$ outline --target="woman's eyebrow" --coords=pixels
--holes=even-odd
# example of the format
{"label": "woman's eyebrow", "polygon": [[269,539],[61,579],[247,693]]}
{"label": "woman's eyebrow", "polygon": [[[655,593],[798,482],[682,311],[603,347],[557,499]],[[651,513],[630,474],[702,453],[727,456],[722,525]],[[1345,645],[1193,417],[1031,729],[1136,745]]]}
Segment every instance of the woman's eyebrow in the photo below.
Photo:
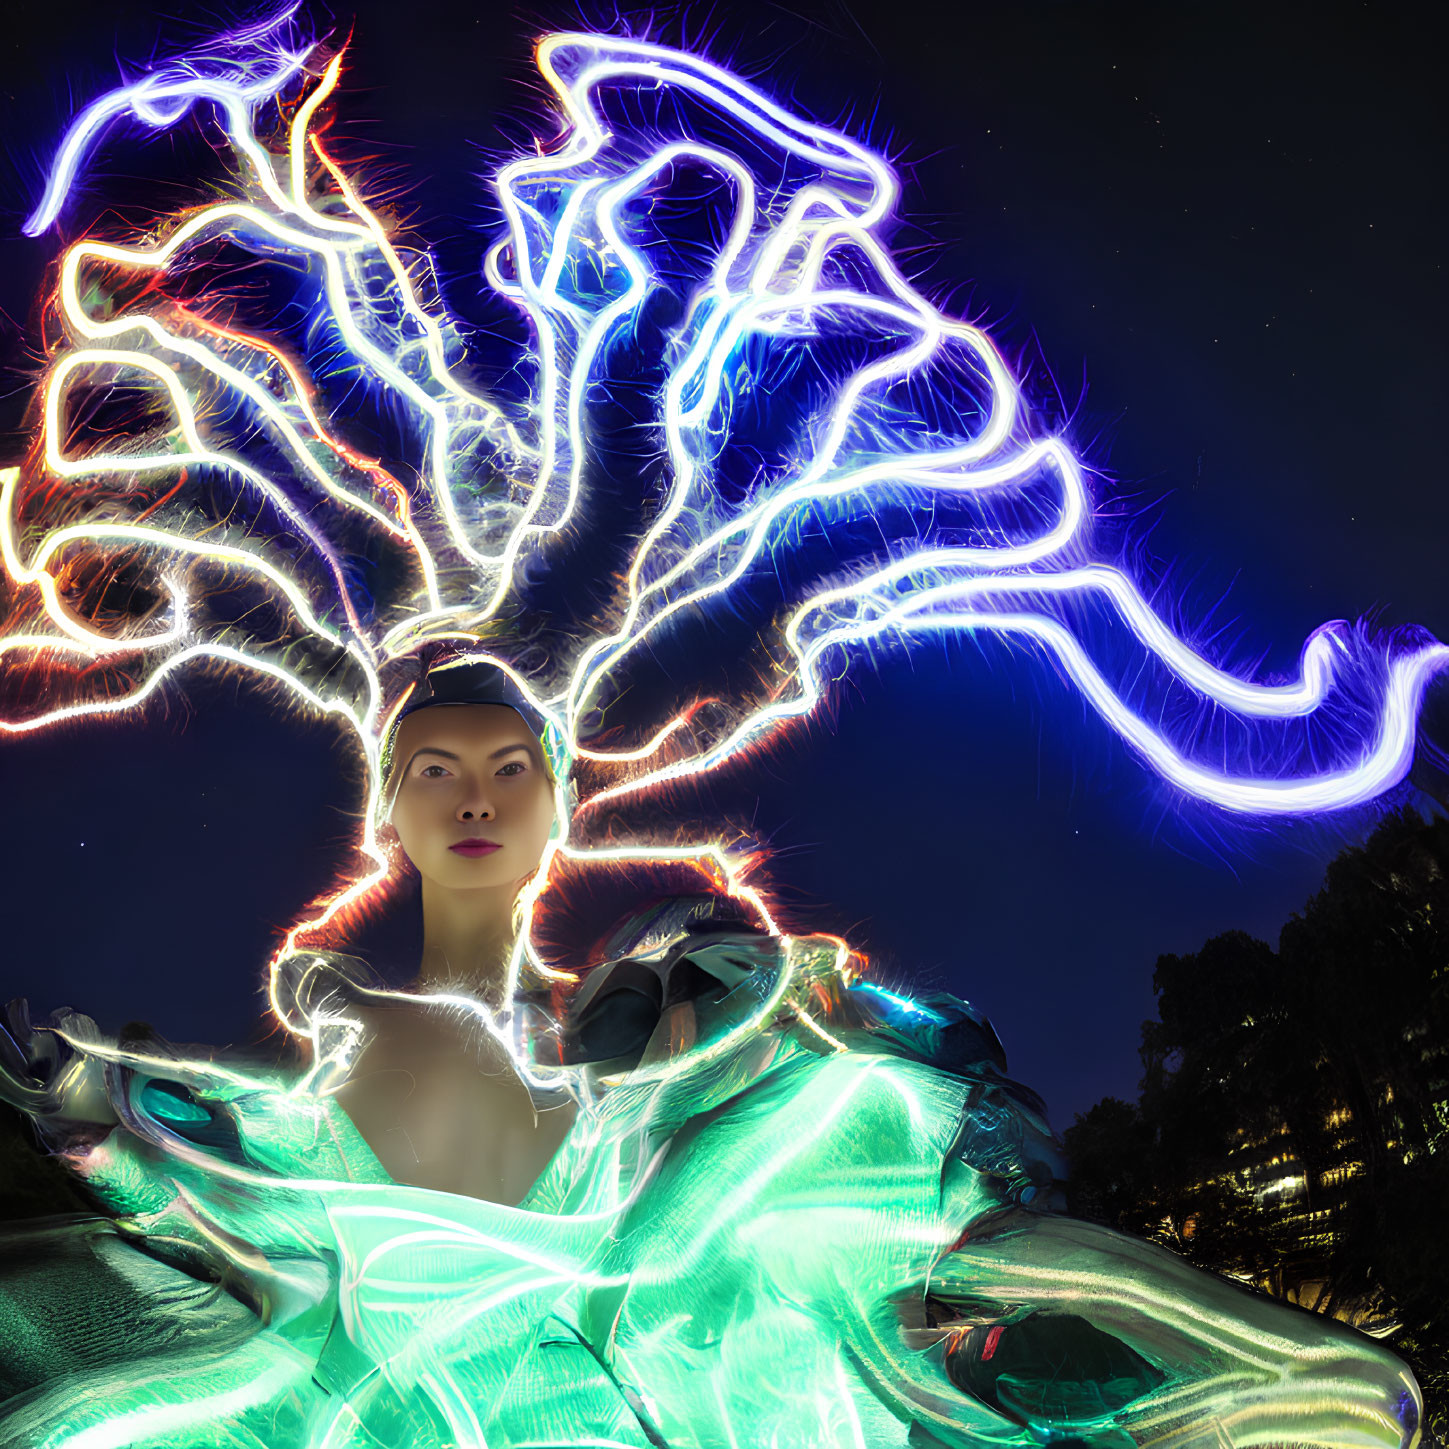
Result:
{"label": "woman's eyebrow", "polygon": [[519,742],[504,746],[496,750],[489,756],[489,760],[496,760],[507,754],[521,750],[529,752],[532,756],[534,749],[528,742]]}
{"label": "woman's eyebrow", "polygon": [[[406,768],[410,768],[420,755],[429,754],[456,762],[462,760],[460,755],[439,747],[426,746],[418,748],[408,760]],[[496,760],[508,754],[520,751],[528,752],[532,757],[535,753],[534,747],[524,740],[501,747],[488,756],[489,760]]]}
{"label": "woman's eyebrow", "polygon": [[423,754],[432,754],[457,762],[461,757],[454,753],[441,748],[425,746],[418,748],[408,760],[406,768],[410,768],[419,756]]}

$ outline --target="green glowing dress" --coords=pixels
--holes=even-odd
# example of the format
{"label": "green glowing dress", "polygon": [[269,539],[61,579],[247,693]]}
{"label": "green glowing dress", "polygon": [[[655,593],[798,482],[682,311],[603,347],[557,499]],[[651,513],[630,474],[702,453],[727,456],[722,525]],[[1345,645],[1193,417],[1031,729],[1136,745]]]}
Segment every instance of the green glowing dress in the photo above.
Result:
{"label": "green glowing dress", "polygon": [[[71,1163],[116,1217],[12,1234],[0,1289],[12,1397],[0,1413],[4,1449],[148,1445],[431,1449],[440,1446],[720,1449],[1072,1444],[1404,1446],[1417,1440],[1418,1395],[1406,1370],[1369,1339],[1202,1274],[1157,1248],[1060,1215],[1054,1145],[1035,1097],[1009,1080],[991,1027],[949,996],[912,1001],[840,978],[831,944],[704,927],[596,970],[561,1032],[539,1037],[576,1063],[592,1104],[523,1204],[514,1208],[393,1184],[336,1104],[288,1079],[102,1042],[82,1017],[59,1023],[74,1057],[56,1060],[49,1032],[32,1036],[53,1059],[9,1067],[10,1094],[71,1143]],[[103,1135],[66,1121],[88,1073],[103,1070],[120,1125]]]}

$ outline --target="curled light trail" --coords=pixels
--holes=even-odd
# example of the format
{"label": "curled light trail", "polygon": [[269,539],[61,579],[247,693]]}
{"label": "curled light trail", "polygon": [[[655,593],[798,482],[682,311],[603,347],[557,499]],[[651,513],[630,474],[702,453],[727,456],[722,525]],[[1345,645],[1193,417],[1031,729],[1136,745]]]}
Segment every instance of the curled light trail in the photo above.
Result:
{"label": "curled light trail", "polygon": [[[852,655],[921,637],[1001,637],[1043,654],[1151,770],[1188,797],[1256,816],[1359,805],[1394,786],[1412,764],[1417,712],[1449,649],[1421,634],[1375,643],[1342,623],[1311,636],[1286,681],[1244,677],[1208,658],[1145,598],[1128,573],[1098,556],[1083,466],[1064,438],[1043,435],[987,333],[930,304],[900,269],[884,240],[900,188],[886,161],[849,137],[794,115],[721,67],[652,43],[568,32],[540,43],[539,65],[562,113],[562,139],[502,168],[495,183],[505,226],[484,274],[500,296],[523,311],[533,342],[515,370],[530,384],[505,402],[466,381],[464,344],[443,310],[428,258],[370,205],[313,128],[338,83],[343,58],[282,40],[291,11],[156,69],[85,109],[64,138],[32,227],[58,216],[102,130],[125,116],[151,129],[179,123],[204,102],[236,157],[232,195],[156,226],[150,236],[80,240],[64,254],[55,303],[64,337],[44,381],[41,433],[33,458],[0,476],[0,558],[12,585],[0,661],[50,680],[41,706],[2,723],[10,731],[139,707],[174,672],[200,659],[266,676],[303,706],[336,715],[356,739],[368,773],[359,869],[285,939],[283,957],[364,897],[388,874],[377,834],[380,745],[410,659],[442,647],[496,661],[510,673],[566,747],[556,804],[566,821],[543,870],[524,892],[530,923],[557,870],[643,862],[683,865],[735,896],[768,929],[776,926],[767,899],[747,879],[751,858],[714,838],[617,843],[607,808],[730,764],[809,712]],[[617,535],[631,539],[595,623],[534,648],[527,635],[539,579],[568,577],[575,551],[595,528],[597,400],[617,387],[644,344],[650,307],[668,290],[678,319],[660,332],[655,418],[663,470]],[[704,693],[653,721],[613,727],[636,670],[691,621],[764,603],[768,662],[756,688],[722,701]],[[222,279],[199,299],[172,294],[221,242],[305,279],[311,314],[300,338],[264,319],[252,323]],[[88,617],[66,594],[72,560],[143,560],[166,620]],[[413,428],[415,456],[393,470],[350,442],[332,389],[340,368]],[[146,394],[164,423],[109,438],[98,450],[75,430],[89,397],[123,387]],[[810,361],[809,400],[756,439],[754,413],[791,395],[770,369]],[[216,589],[245,589],[283,618],[269,637],[210,606]],[[667,234],[669,187],[684,178],[708,217],[708,241]],[[290,1016],[273,983],[273,1006],[291,1028],[350,1052],[347,1022]],[[357,558],[389,559],[391,584],[365,596],[357,584]],[[558,976],[523,933],[513,973]],[[1245,742],[1235,756],[1201,742],[1227,721]],[[89,669],[114,669],[103,699],[89,693]],[[483,1026],[510,1037],[508,1013]]]}
{"label": "curled light trail", "polygon": [[[1006,493],[1047,465],[1061,484],[1056,523],[1031,538],[901,552],[884,568],[802,602],[784,632],[797,666],[774,688],[775,700],[744,717],[712,748],[634,776],[591,797],[594,805],[724,764],[774,722],[812,709],[821,693],[810,668],[822,652],[909,632],[1024,633],[1048,644],[1103,718],[1157,771],[1187,793],[1240,813],[1284,813],[1334,809],[1367,800],[1397,782],[1408,767],[1422,689],[1449,658],[1437,642],[1385,651],[1377,660],[1380,721],[1353,755],[1311,778],[1287,779],[1205,769],[1129,706],[1062,617],[1025,618],[1004,606],[1105,594],[1140,648],[1198,696],[1203,706],[1266,722],[1308,717],[1326,700],[1342,666],[1355,666],[1348,631],[1329,625],[1308,640],[1298,681],[1280,685],[1239,678],[1210,663],[1161,621],[1128,575],[1101,563],[1090,564],[1091,507],[1079,465],[1061,440],[1031,441],[1017,386],[984,333],[940,314],[904,278],[872,231],[889,215],[896,184],[883,162],[841,137],[801,123],[717,68],[653,45],[558,35],[540,47],[540,64],[568,112],[572,133],[556,152],[504,168],[498,183],[511,231],[494,255],[489,278],[527,307],[547,352],[571,323],[581,334],[572,371],[582,378],[643,292],[649,260],[622,237],[618,211],[669,163],[685,157],[729,176],[738,209],[709,274],[693,297],[664,394],[663,421],[671,466],[667,496],[629,565],[625,606],[616,628],[585,647],[564,700],[567,712],[580,719],[630,654],[678,615],[691,615],[742,585],[751,569],[785,546],[784,530],[806,510],[831,500],[868,511],[872,492],[908,491],[923,502],[949,493]],[[894,323],[914,338],[843,380],[805,465],[761,492],[759,502],[710,528],[710,461],[729,416],[723,382],[746,340],[842,314]],[[834,187],[804,186],[773,216],[750,215],[759,188],[711,146],[663,144],[637,164],[601,119],[596,93],[626,77],[704,94],[736,122],[829,170]],[[920,370],[950,342],[964,346],[990,388],[985,422],[975,437],[941,448],[877,433],[868,460],[847,442],[862,401]],[[591,312],[562,289],[567,256],[588,251],[616,258],[629,281],[616,300]],[[869,261],[874,292],[828,284],[831,256],[846,248]],[[879,622],[818,628],[827,603],[874,612]],[[562,431],[577,439],[581,385],[564,400]],[[588,759],[626,758],[575,736],[575,750]],[[552,191],[554,224],[524,196]],[[573,464],[562,517],[577,507],[579,467]],[[818,629],[807,649],[797,647],[807,617]]]}
{"label": "curled light trail", "polygon": [[105,131],[126,116],[152,129],[166,129],[178,122],[200,98],[248,109],[271,99],[302,71],[311,46],[289,50],[278,36],[299,9],[295,2],[266,22],[218,37],[207,50],[149,73],[136,82],[106,94],[81,112],[68,130],[51,165],[46,186],[39,205],[22,227],[25,235],[38,237],[56,221],[87,158]]}

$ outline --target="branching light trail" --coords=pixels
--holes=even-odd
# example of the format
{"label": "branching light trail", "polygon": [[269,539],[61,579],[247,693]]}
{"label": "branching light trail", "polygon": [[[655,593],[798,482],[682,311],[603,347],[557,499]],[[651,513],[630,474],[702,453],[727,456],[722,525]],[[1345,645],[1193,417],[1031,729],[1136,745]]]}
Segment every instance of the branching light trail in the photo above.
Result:
{"label": "branching light trail", "polygon": [[[848,137],[798,118],[718,66],[653,43],[566,33],[542,41],[538,63],[566,119],[562,141],[503,168],[496,183],[507,231],[487,259],[487,280],[529,318],[531,396],[505,405],[460,380],[461,342],[442,310],[426,256],[404,250],[310,129],[339,79],[341,58],[288,42],[291,11],[156,70],[85,109],[64,139],[30,231],[52,225],[100,132],[124,120],[155,129],[209,112],[237,156],[237,198],[183,215],[141,243],[80,240],[64,256],[56,302],[66,339],[48,368],[37,456],[2,477],[0,543],[13,597],[3,655],[30,678],[47,661],[49,703],[4,721],[9,731],[141,705],[168,674],[199,658],[262,672],[304,704],[345,718],[368,764],[370,800],[359,846],[369,864],[288,937],[283,956],[387,875],[376,833],[378,746],[406,662],[428,647],[486,654],[506,666],[561,741],[560,810],[571,760],[588,765],[590,785],[548,861],[690,860],[771,919],[722,842],[623,847],[590,838],[604,806],[728,764],[816,706],[849,654],[925,635],[1000,636],[1046,654],[1136,755],[1180,791],[1230,811],[1265,814],[1330,810],[1367,801],[1400,781],[1411,763],[1419,701],[1449,650],[1420,636],[1374,643],[1342,623],[1309,638],[1295,680],[1262,682],[1225,671],[1168,626],[1128,574],[1092,554],[1092,496],[1065,440],[1037,436],[1017,383],[986,333],[937,310],[906,279],[881,238],[899,191],[887,163]],[[638,503],[638,536],[602,625],[538,656],[497,642],[529,606],[529,576],[564,569],[590,521],[593,414],[642,338],[648,308],[673,289],[681,316],[658,343],[663,483]],[[702,716],[695,700],[628,740],[609,721],[639,659],[687,622],[761,598],[761,578],[791,559],[798,583],[768,603],[770,663],[756,690]],[[314,297],[309,343],[263,321],[244,326],[220,276],[187,301],[180,285],[222,246],[304,272]],[[351,445],[330,399],[336,365],[308,356],[325,333],[351,373],[413,420],[419,451],[407,479]],[[167,623],[93,615],[67,596],[68,571],[87,559],[139,570],[169,602]],[[709,234],[682,283],[650,220],[684,182],[703,196]],[[121,388],[144,395],[168,419],[99,447],[83,442],[85,407]],[[782,424],[759,425],[763,409],[781,406],[769,379],[807,353],[816,381]],[[219,589],[271,599],[275,631],[264,637],[210,607]],[[1243,732],[1242,768],[1195,756],[1197,738],[1226,722]],[[394,557],[395,588],[360,597],[353,560],[363,554]],[[649,122],[622,124],[614,98],[656,96]],[[100,699],[88,697],[98,659],[121,670]],[[202,500],[203,478],[231,493],[223,515]],[[518,962],[550,976],[525,934]],[[861,546],[858,521],[875,521],[875,542]],[[546,869],[530,889],[530,912],[551,877]],[[823,529],[828,557],[801,541]],[[174,485],[153,501],[149,479]]]}

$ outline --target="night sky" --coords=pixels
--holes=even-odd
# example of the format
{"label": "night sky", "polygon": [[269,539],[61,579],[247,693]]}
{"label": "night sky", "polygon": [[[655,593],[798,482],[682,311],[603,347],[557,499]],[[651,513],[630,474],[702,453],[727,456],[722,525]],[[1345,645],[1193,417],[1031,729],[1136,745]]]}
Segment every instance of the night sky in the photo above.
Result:
{"label": "night sky", "polygon": [[[699,42],[805,112],[865,136],[896,159],[905,180],[901,242],[931,296],[984,323],[1103,481],[1104,504],[1132,518],[1153,572],[1267,670],[1292,668],[1308,632],[1325,619],[1371,615],[1383,626],[1415,621],[1449,639],[1449,496],[1442,463],[1444,158],[1436,56],[1405,7],[1233,4],[766,4],[754,0],[662,17],[657,37]],[[1136,1095],[1138,1026],[1151,1012],[1154,959],[1237,927],[1269,938],[1315,889],[1332,854],[1373,827],[1371,811],[1269,827],[1178,804],[1054,678],[1019,654],[927,646],[853,670],[824,723],[724,788],[724,803],[773,843],[786,906],[814,925],[834,924],[874,954],[888,983],[962,994],[993,1018],[1018,1076],[1044,1092],[1059,1128],[1103,1094]],[[250,683],[191,680],[143,717],[3,743],[4,993],[91,1011],[109,1029],[142,1017],[176,1040],[229,1041],[251,1034],[272,934],[330,879],[357,794],[331,729],[274,711]],[[454,309],[467,318],[488,214],[481,180],[536,113],[528,50],[537,32],[579,24],[579,11],[427,3],[336,12],[356,33],[341,122],[406,187],[418,230],[434,239]],[[135,4],[23,1],[1,41],[0,116],[8,165],[0,199],[5,459],[17,458],[34,293],[57,242],[18,237],[46,156],[76,105],[115,84],[115,56],[138,61],[210,27],[213,10],[162,20]],[[1427,805],[1446,780],[1423,748],[1415,785],[1395,798]],[[1449,749],[1449,687],[1433,697],[1424,736]]]}

